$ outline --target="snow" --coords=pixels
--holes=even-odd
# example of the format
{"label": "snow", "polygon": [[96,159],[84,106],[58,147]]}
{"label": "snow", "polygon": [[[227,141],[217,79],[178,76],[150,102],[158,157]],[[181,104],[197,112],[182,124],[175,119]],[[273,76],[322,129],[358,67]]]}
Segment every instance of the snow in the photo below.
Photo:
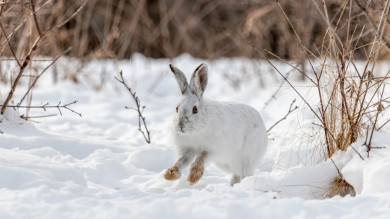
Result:
{"label": "snow", "polygon": [[[180,96],[176,82],[170,72],[168,64],[173,63],[188,75],[203,61],[184,55],[172,60],[152,60],[136,54],[130,61],[96,60],[86,63],[81,63],[73,59],[60,59],[57,64],[59,82],[53,83],[53,73],[48,72],[41,78],[33,92],[33,105],[68,103],[78,100],[77,104],[69,106],[83,117],[63,109],[61,116],[33,119],[29,122],[19,119],[18,115],[26,113],[24,109],[15,110],[9,107],[1,119],[0,130],[4,132],[0,137],[0,218],[244,218],[387,218],[390,213],[390,159],[390,135],[386,132],[375,132],[372,145],[387,148],[371,150],[369,159],[361,137],[353,146],[364,160],[351,148],[334,156],[334,161],[347,181],[356,189],[357,195],[324,199],[331,182],[338,174],[331,160],[319,162],[317,152],[306,136],[313,131],[313,114],[285,83],[275,99],[266,104],[281,82],[279,78],[266,62],[236,58],[207,61],[210,67],[210,79],[204,96],[212,99],[233,101],[248,104],[258,109],[268,128],[284,115],[293,99],[297,99],[298,109],[270,132],[267,153],[253,176],[246,178],[232,188],[229,184],[230,177],[213,165],[208,163],[204,176],[197,184],[190,186],[186,180],[188,169],[178,181],[165,181],[163,175],[165,170],[174,164],[176,157],[173,143],[170,139],[175,108]],[[144,113],[151,132],[151,144],[147,144],[138,130],[138,119],[136,111],[123,108],[135,106],[129,95],[114,78],[121,71],[146,107]],[[305,96],[311,99],[311,89],[308,83],[295,80],[298,76],[289,76]],[[38,110],[30,110],[29,116],[60,114],[56,109]],[[27,84],[21,84],[15,92],[15,103],[24,94]],[[69,73],[78,73],[78,84],[65,79]],[[282,72],[290,71],[290,67],[281,63],[275,62]],[[0,90],[3,97],[7,94],[9,86],[1,85]],[[36,63],[37,68],[42,68],[45,63]],[[12,63],[6,67],[12,69]]]}

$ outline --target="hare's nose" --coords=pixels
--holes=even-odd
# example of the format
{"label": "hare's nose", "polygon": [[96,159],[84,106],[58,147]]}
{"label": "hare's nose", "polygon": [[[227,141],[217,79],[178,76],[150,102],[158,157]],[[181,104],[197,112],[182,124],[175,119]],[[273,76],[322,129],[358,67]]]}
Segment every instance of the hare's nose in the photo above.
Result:
{"label": "hare's nose", "polygon": [[180,118],[179,119],[179,123],[181,124],[185,124],[183,123],[188,122],[188,117],[182,117]]}
{"label": "hare's nose", "polygon": [[183,123],[188,122],[188,117],[181,117],[179,120],[179,125],[182,130],[183,130],[185,124]]}

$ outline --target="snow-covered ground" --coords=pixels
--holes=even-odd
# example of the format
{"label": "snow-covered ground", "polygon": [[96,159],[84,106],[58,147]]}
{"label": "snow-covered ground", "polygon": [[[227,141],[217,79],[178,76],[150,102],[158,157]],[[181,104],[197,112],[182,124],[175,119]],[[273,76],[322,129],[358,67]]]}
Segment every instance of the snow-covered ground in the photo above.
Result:
{"label": "snow-covered ground", "polygon": [[[163,175],[165,170],[174,164],[176,157],[173,143],[170,139],[175,108],[180,96],[177,85],[167,64],[174,63],[188,75],[203,61],[184,55],[172,60],[151,60],[136,54],[131,61],[93,61],[82,66],[77,60],[60,59],[57,66],[58,82],[54,83],[52,70],[45,73],[34,90],[32,105],[78,102],[69,107],[82,114],[82,117],[63,109],[62,116],[33,119],[29,123],[19,119],[17,115],[26,113],[24,109],[15,110],[10,107],[1,119],[0,130],[5,133],[0,135],[0,218],[315,218],[388,218],[390,213],[390,135],[386,132],[376,132],[373,139],[373,145],[387,148],[371,151],[369,160],[361,138],[353,146],[364,157],[364,161],[352,149],[335,155],[334,160],[348,182],[354,186],[357,193],[356,197],[337,197],[324,199],[332,180],[339,174],[331,161],[319,162],[318,151],[314,150],[307,137],[313,130],[311,112],[285,83],[274,99],[270,99],[280,85],[280,77],[264,62],[241,59],[223,59],[207,62],[210,68],[209,83],[204,96],[211,99],[240,102],[253,106],[259,111],[268,127],[284,116],[293,100],[297,98],[296,104],[300,108],[270,132],[267,153],[253,176],[247,178],[232,188],[229,184],[229,176],[213,165],[208,163],[203,179],[191,187],[186,180],[187,169],[179,181],[165,181]],[[144,114],[151,133],[151,144],[147,144],[138,130],[137,112],[124,108],[135,106],[129,94],[114,78],[121,69],[129,85],[136,90],[142,105],[146,106]],[[312,91],[309,84],[295,80],[298,76],[290,75],[291,79],[310,101]],[[30,109],[29,116],[59,114],[56,109]],[[27,85],[21,84],[14,95],[16,104],[25,91]],[[70,73],[78,73],[77,83],[65,78]],[[2,84],[0,90],[3,96],[8,93],[9,86]],[[291,67],[277,63],[282,72],[287,73]]]}

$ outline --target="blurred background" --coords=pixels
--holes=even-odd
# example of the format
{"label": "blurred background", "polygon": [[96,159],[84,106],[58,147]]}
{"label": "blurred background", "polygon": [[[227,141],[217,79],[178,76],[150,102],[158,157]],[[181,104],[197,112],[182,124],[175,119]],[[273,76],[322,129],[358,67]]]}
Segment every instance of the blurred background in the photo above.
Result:
{"label": "blurred background", "polygon": [[[67,56],[88,60],[97,58],[128,59],[135,53],[141,53],[147,57],[160,58],[172,58],[184,53],[203,59],[215,59],[221,57],[239,57],[260,58],[253,46],[262,51],[265,49],[284,59],[297,60],[308,58],[302,50],[302,45],[315,56],[321,56],[327,41],[327,26],[325,17],[329,17],[331,24],[335,28],[342,44],[350,37],[349,45],[357,48],[353,56],[358,59],[366,59],[367,53],[365,45],[372,42],[383,10],[384,0],[325,0],[328,14],[324,14],[322,0],[308,0],[280,1],[280,7],[276,0],[211,0],[159,0],[40,0],[1,0],[1,21],[3,28],[1,36],[1,56],[12,57],[12,49],[18,59],[25,56],[41,31],[65,21],[77,10],[81,10],[60,28],[50,31],[36,50],[34,55],[55,56],[72,47]],[[386,44],[389,34],[386,28],[381,40]],[[390,58],[382,51],[377,59],[385,59]],[[275,58],[267,52],[268,58]],[[295,28],[291,28],[290,21]]]}

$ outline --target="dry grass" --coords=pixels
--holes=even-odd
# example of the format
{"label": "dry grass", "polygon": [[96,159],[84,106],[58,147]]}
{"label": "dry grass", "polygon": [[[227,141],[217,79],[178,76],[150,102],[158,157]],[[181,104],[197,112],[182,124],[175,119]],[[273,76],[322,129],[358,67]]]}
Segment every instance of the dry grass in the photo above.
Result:
{"label": "dry grass", "polygon": [[[331,158],[334,153],[339,150],[346,150],[347,147],[357,140],[358,136],[363,134],[363,130],[377,130],[383,127],[377,125],[377,117],[388,107],[384,107],[385,100],[389,99],[383,96],[383,94],[388,74],[383,77],[375,77],[373,73],[380,49],[385,46],[382,39],[388,15],[389,1],[385,2],[382,15],[372,42],[361,47],[361,48],[369,51],[363,68],[359,68],[355,61],[355,54],[362,35],[356,32],[358,25],[353,26],[351,22],[352,18],[347,19],[348,30],[353,30],[349,37],[343,41],[337,32],[337,28],[344,24],[337,22],[335,26],[330,22],[325,0],[322,4],[318,4],[313,0],[318,12],[322,15],[328,25],[327,31],[324,37],[322,47],[318,50],[319,56],[312,53],[302,42],[302,40],[282,5],[278,3],[279,7],[285,16],[285,18],[290,24],[300,44],[302,51],[305,55],[313,73],[309,75],[297,68],[313,85],[316,91],[319,102],[316,104],[309,103],[278,69],[274,66],[281,75],[299,95],[314,114],[318,122],[314,123],[320,128],[323,141],[319,144],[318,148],[323,154],[323,158]],[[338,19],[339,22],[344,14],[351,16],[352,8],[347,2],[343,7],[343,12]],[[281,57],[271,52],[266,50],[267,53],[280,60],[293,66],[294,65]],[[264,57],[263,53],[257,50]]]}
{"label": "dry grass", "polygon": [[[47,46],[41,45],[36,54],[53,56],[64,51],[69,47],[73,48],[69,55],[75,57],[88,59],[97,58],[129,58],[133,53],[138,52],[150,57],[167,57],[172,58],[184,53],[188,53],[196,57],[212,59],[220,57],[231,57],[236,56],[257,57],[257,53],[246,43],[250,42],[258,48],[267,50],[285,59],[306,59],[306,55],[301,49],[301,44],[315,55],[319,56],[324,36],[327,32],[329,23],[335,27],[335,31],[343,43],[350,38],[354,31],[361,34],[357,47],[362,46],[370,42],[374,37],[380,17],[384,0],[376,1],[353,0],[349,1],[341,0],[326,0],[326,8],[328,13],[328,22],[324,19],[323,14],[319,16],[316,5],[321,4],[321,0],[308,1],[304,0],[289,1],[285,0],[279,1],[296,30],[293,30],[274,0],[248,0],[244,1],[226,0],[211,1],[199,0],[194,1],[174,0],[153,1],[149,0],[114,0],[110,1],[98,0],[89,0],[83,10],[61,28],[53,32],[45,41]],[[11,35],[10,42],[17,57],[21,57],[27,50],[38,30],[63,22],[70,15],[85,2],[81,0],[36,0],[33,4],[36,10],[37,20],[31,19],[31,7],[22,0],[14,0],[2,5],[3,11],[1,18],[6,34]],[[1,45],[2,56],[12,56],[12,52],[5,49],[6,42],[3,36]],[[354,58],[365,58],[365,51],[363,47],[354,51]],[[351,5],[350,13],[345,13],[345,4]],[[389,35],[387,29],[382,36],[386,44],[386,39]],[[295,41],[295,31],[299,34],[301,42]],[[388,58],[388,54],[380,53],[378,58]],[[40,25],[39,29],[33,27],[36,20]],[[267,53],[267,57],[273,57]]]}
{"label": "dry grass", "polygon": [[[354,59],[354,55],[358,43],[353,41],[356,35],[356,27],[348,23],[348,29],[354,29],[350,37],[342,41],[336,31],[338,23],[335,27],[328,21],[327,42],[323,44],[323,52],[321,56],[322,63],[320,71],[314,71],[316,84],[320,102],[320,106],[319,113],[321,117],[321,123],[324,133],[325,141],[327,149],[327,157],[331,157],[338,150],[346,150],[347,147],[357,140],[358,136],[362,134],[363,129],[377,129],[376,122],[372,122],[372,117],[377,117],[383,110],[383,91],[380,96],[380,91],[384,89],[386,77],[374,77],[373,73],[380,49],[383,45],[382,38],[388,17],[389,5],[389,1],[385,1],[374,39],[364,47],[368,52],[364,69],[357,69]],[[351,14],[352,8],[345,4],[343,12]],[[325,7],[322,12],[319,8],[319,12],[325,14],[325,19],[329,19]],[[357,39],[361,40],[361,34]],[[377,107],[381,105],[382,109]],[[325,61],[329,58],[329,62]]]}
{"label": "dry grass", "polygon": [[[312,83],[317,103],[310,102],[298,90],[268,59],[268,61],[300,97],[315,116],[314,125],[320,130],[319,135],[313,135],[313,142],[317,142],[313,153],[320,154],[320,161],[331,159],[340,176],[334,180],[327,197],[331,197],[337,194],[342,196],[354,193],[353,187],[346,182],[332,158],[337,151],[344,151],[361,136],[365,134],[366,140],[364,144],[367,148],[367,157],[371,150],[379,147],[372,147],[371,142],[374,132],[383,128],[389,121],[378,124],[378,119],[389,106],[387,101],[390,97],[385,96],[385,88],[390,71],[384,76],[375,76],[375,65],[381,54],[389,55],[389,50],[384,40],[390,5],[388,0],[382,2],[380,15],[376,22],[372,20],[370,25],[376,27],[369,42],[359,46],[363,40],[366,40],[364,28],[359,29],[363,24],[363,28],[367,24],[355,23],[354,6],[357,1],[345,1],[338,16],[332,18],[329,12],[328,1],[323,0],[319,1],[312,0],[317,12],[327,26],[321,45],[316,52],[311,51],[305,44],[297,29],[282,4],[276,3],[292,30],[307,61],[312,74],[308,74],[278,55],[268,50],[264,51],[269,55],[291,65]],[[360,60],[364,66],[360,66],[355,60],[360,49],[365,52],[365,60]],[[268,58],[263,52],[254,48],[263,58]],[[361,159],[365,158],[355,150]]]}
{"label": "dry grass", "polygon": [[331,198],[338,195],[342,197],[344,197],[347,195],[349,195],[353,197],[356,196],[356,192],[353,186],[351,185],[340,176],[338,176],[331,181],[331,185],[328,189],[327,194],[326,192],[325,198]]}

